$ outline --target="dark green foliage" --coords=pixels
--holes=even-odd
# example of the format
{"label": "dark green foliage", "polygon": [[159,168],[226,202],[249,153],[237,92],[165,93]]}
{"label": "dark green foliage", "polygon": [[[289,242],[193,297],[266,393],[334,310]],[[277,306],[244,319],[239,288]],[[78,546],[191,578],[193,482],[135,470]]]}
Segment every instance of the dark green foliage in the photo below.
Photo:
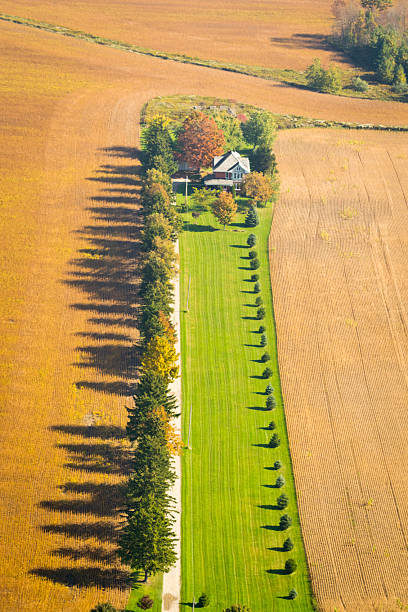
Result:
{"label": "dark green foliage", "polygon": [[267,337],[265,333],[263,333],[261,334],[260,343],[261,347],[265,347],[267,344]]}
{"label": "dark green foliage", "polygon": [[199,598],[198,602],[198,606],[199,608],[203,608],[208,606],[210,602],[210,600],[207,594],[205,593],[203,593]]}
{"label": "dark green foliage", "polygon": [[254,286],[254,293],[259,293],[261,290],[260,283],[258,282],[256,282]]}
{"label": "dark green foliage", "polygon": [[276,402],[275,398],[271,395],[270,395],[267,397],[266,404],[267,409],[272,410],[276,407]]}
{"label": "dark green foliage", "polygon": [[257,257],[257,251],[253,250],[251,251],[249,251],[248,255],[250,259],[256,259]]}
{"label": "dark green foliage", "polygon": [[280,445],[281,441],[277,433],[274,433],[271,438],[269,442],[269,447],[272,448],[276,448]]}
{"label": "dark green foliage", "polygon": [[139,608],[143,609],[144,610],[151,609],[153,606],[154,602],[148,595],[144,595],[139,601],[137,604]]}
{"label": "dark green foliage", "polygon": [[276,470],[280,469],[282,466],[282,465],[281,461],[278,460],[274,462],[273,469]]}
{"label": "dark green foliage", "polygon": [[261,307],[257,309],[256,319],[257,318],[259,320],[263,319],[265,316],[266,312],[264,307],[262,305]]}
{"label": "dark green foliage", "polygon": [[271,368],[267,367],[268,368],[265,368],[262,374],[263,378],[266,379],[270,378],[273,374],[273,372]]}
{"label": "dark green foliage", "polygon": [[177,169],[177,165],[174,160],[173,153],[173,143],[169,128],[162,122],[153,120],[144,132],[144,150],[142,156],[143,166],[145,171],[152,169],[156,169],[168,175],[174,174]]}
{"label": "dark green foliage", "polygon": [[122,562],[130,565],[134,570],[144,570],[146,581],[150,574],[154,574],[160,571],[168,571],[175,562],[177,557],[174,548],[175,537],[171,527],[173,522],[168,513],[169,498],[161,497],[157,492],[147,494],[130,504],[125,512],[126,523],[122,529],[119,541],[119,554]]}
{"label": "dark green foliage", "polygon": [[288,538],[284,541],[283,546],[283,550],[287,552],[292,550],[294,546],[293,541],[292,542],[291,538]]}
{"label": "dark green foliage", "polygon": [[285,480],[283,476],[281,475],[279,475],[276,480],[276,482],[275,484],[277,488],[280,488],[284,486],[285,484]]}
{"label": "dark green foliage", "polygon": [[285,570],[287,574],[290,574],[294,572],[297,568],[297,564],[295,560],[290,558],[291,559],[287,559],[285,563]]}
{"label": "dark green foliage", "polygon": [[361,0],[361,6],[368,9],[373,10],[378,9],[376,10],[382,11],[386,9],[391,7],[393,3],[392,0]]}
{"label": "dark green foliage", "polygon": [[266,330],[265,326],[261,325],[260,324],[258,331],[258,333],[263,334]]}
{"label": "dark green foliage", "polygon": [[281,510],[285,509],[288,505],[289,503],[289,499],[287,495],[283,493],[277,499],[277,505],[280,510]]}
{"label": "dark green foliage", "polygon": [[342,80],[341,73],[337,67],[331,66],[327,69],[323,68],[318,58],[315,58],[312,65],[309,66],[306,71],[306,80],[309,87],[313,90],[330,93],[336,93],[340,91],[342,87]]}
{"label": "dark green foliage", "polygon": [[257,282],[259,279],[259,274],[255,273],[253,274],[252,274],[250,279],[252,283],[253,282]]}
{"label": "dark green foliage", "polygon": [[257,111],[252,113],[248,121],[242,124],[241,127],[243,135],[246,141],[256,147],[261,144],[271,147],[272,144],[276,136],[276,128],[275,123],[270,113],[263,111]]}
{"label": "dark green foliage", "polygon": [[269,353],[265,352],[261,357],[261,362],[264,363],[268,362],[270,360],[270,356]]}
{"label": "dark green foliage", "polygon": [[223,612],[251,612],[250,608],[245,605],[235,604],[223,610]]}
{"label": "dark green foliage", "polygon": [[108,602],[106,603],[101,603],[97,604],[97,606],[90,611],[92,612],[117,612],[117,609],[109,603]]}
{"label": "dark green foliage", "polygon": [[271,430],[277,429],[276,428],[276,423],[273,421],[272,420],[269,424],[268,428]]}
{"label": "dark green foliage", "polygon": [[285,530],[289,528],[292,524],[292,519],[289,515],[285,514],[280,517],[279,524],[281,530]]}
{"label": "dark green foliage", "polygon": [[245,219],[245,225],[248,227],[256,227],[259,223],[259,219],[258,214],[253,204],[251,204]]}
{"label": "dark green foliage", "polygon": [[274,390],[273,386],[269,383],[268,384],[266,387],[265,393],[269,396],[273,394]]}
{"label": "dark green foliage", "polygon": [[262,298],[259,295],[255,300],[255,305],[257,306],[261,306],[263,302]]}
{"label": "dark green foliage", "polygon": [[247,239],[247,244],[251,249],[251,247],[255,246],[256,242],[256,235],[254,234],[249,234],[249,235]]}
{"label": "dark green foliage", "polygon": [[255,270],[259,268],[260,267],[260,263],[258,259],[256,257],[255,259],[251,259],[250,264],[250,268]]}
{"label": "dark green foliage", "polygon": [[272,151],[270,145],[261,144],[253,149],[249,157],[250,158],[251,170],[254,171],[261,172],[265,174],[274,175],[277,171],[277,167],[275,155]]}
{"label": "dark green foliage", "polygon": [[293,588],[289,591],[288,598],[288,599],[292,600],[296,598],[298,595],[297,590]]}

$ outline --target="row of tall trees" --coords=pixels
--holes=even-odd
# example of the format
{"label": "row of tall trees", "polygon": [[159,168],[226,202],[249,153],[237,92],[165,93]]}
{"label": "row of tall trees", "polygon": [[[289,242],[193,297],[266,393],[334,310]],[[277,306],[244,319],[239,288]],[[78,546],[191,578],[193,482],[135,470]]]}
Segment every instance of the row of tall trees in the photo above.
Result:
{"label": "row of tall trees", "polygon": [[176,170],[173,154],[173,140],[166,117],[155,117],[144,132],[143,173],[141,199],[143,221],[143,266],[140,293],[143,302],[140,315],[141,353],[139,377],[132,406],[128,410],[127,434],[134,446],[132,461],[132,470],[127,485],[125,520],[120,536],[119,549],[121,559],[135,570],[144,572],[144,579],[160,571],[168,571],[176,561],[174,529],[174,501],[168,492],[175,480],[175,474],[172,464],[172,456],[181,452],[182,443],[172,424],[172,419],[177,409],[176,398],[169,392],[169,385],[178,375],[178,356],[175,348],[176,334],[170,318],[173,307],[173,278],[176,271],[177,261],[174,244],[181,229],[181,221],[172,202],[170,174]]}
{"label": "row of tall trees", "polygon": [[375,71],[377,79],[382,83],[393,84],[397,91],[402,91],[406,89],[408,73],[408,40],[407,21],[408,11],[406,1],[401,1],[394,8],[392,0],[335,0],[333,4],[333,11],[335,18],[335,23],[333,33],[333,40],[337,46],[353,57],[356,62],[363,66]]}

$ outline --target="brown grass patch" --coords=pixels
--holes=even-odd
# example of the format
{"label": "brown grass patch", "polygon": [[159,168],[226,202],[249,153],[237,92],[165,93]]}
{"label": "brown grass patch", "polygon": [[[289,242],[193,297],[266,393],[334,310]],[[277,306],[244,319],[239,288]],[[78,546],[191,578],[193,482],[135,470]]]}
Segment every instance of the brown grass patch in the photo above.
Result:
{"label": "brown grass patch", "polygon": [[408,185],[407,142],[403,135],[304,130],[279,134],[276,150],[282,181],[282,197],[276,208],[270,240],[272,276],[282,383],[303,531],[314,590],[325,611],[399,610],[408,603],[407,569],[408,565],[408,489],[406,464],[408,354],[407,317],[408,282],[407,271]]}

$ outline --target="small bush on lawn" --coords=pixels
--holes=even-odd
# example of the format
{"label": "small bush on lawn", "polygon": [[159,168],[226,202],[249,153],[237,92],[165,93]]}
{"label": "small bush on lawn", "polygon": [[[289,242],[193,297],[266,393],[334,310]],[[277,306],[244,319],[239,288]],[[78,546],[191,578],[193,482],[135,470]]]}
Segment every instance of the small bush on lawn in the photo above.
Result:
{"label": "small bush on lawn", "polygon": [[287,559],[285,563],[285,569],[286,573],[290,574],[294,572],[297,568],[297,564],[295,560],[290,558],[291,559]]}
{"label": "small bush on lawn", "polygon": [[266,379],[270,378],[273,374],[273,372],[271,368],[267,367],[268,368],[265,368],[262,374],[263,378]]}
{"label": "small bush on lawn", "polygon": [[254,290],[253,288],[254,293],[259,293],[261,290],[260,283],[258,282],[256,282],[254,286]]}
{"label": "small bush on lawn", "polygon": [[255,234],[250,234],[247,239],[247,243],[248,247],[252,247],[255,246],[256,242],[256,238]]}
{"label": "small bush on lawn", "polygon": [[252,282],[257,282],[259,280],[259,276],[256,272],[255,274],[252,274],[250,280]]}
{"label": "small bush on lawn", "polygon": [[258,320],[262,320],[265,316],[266,312],[264,307],[261,306],[257,311],[257,318]]}
{"label": "small bush on lawn", "polygon": [[276,429],[276,423],[273,421],[272,420],[269,424],[269,426],[268,426],[270,430],[272,430]]}
{"label": "small bush on lawn", "polygon": [[288,599],[292,600],[296,598],[298,595],[297,591],[294,588],[290,590],[288,595]]}
{"label": "small bush on lawn", "polygon": [[269,447],[272,448],[276,448],[280,445],[281,441],[277,433],[274,433],[271,438],[269,443]]}
{"label": "small bush on lawn", "polygon": [[249,251],[248,255],[250,259],[256,259],[257,257],[257,252],[258,251],[253,250]]}
{"label": "small bush on lawn", "polygon": [[270,395],[269,396],[273,394],[274,390],[273,386],[269,383],[267,384],[265,391],[266,395]]}
{"label": "small bush on lawn", "polygon": [[277,499],[277,505],[280,510],[281,510],[285,509],[288,505],[289,503],[289,499],[287,495],[283,493]]}
{"label": "small bush on lawn", "polygon": [[139,601],[137,604],[139,608],[144,609],[142,610],[147,610],[153,607],[153,601],[148,595],[144,595]]}
{"label": "small bush on lawn", "polygon": [[260,326],[258,330],[258,334],[259,333],[263,334],[266,330],[265,326],[261,325]]}
{"label": "small bush on lawn", "polygon": [[253,204],[251,204],[247,214],[246,216],[245,223],[246,227],[256,227],[259,223],[259,219],[258,214]]}
{"label": "small bush on lawn", "polygon": [[263,300],[262,300],[261,296],[257,296],[255,300],[255,305],[257,306],[261,306],[263,304]]}
{"label": "small bush on lawn", "polygon": [[203,608],[208,606],[210,602],[210,600],[207,594],[205,593],[203,593],[200,597],[198,601],[198,607]]}
{"label": "small bush on lawn", "polygon": [[276,402],[275,398],[271,395],[269,395],[266,401],[266,406],[268,410],[273,410],[276,406]]}
{"label": "small bush on lawn", "polygon": [[267,344],[267,337],[265,333],[262,333],[260,341],[260,345],[261,347],[265,347]]}
{"label": "small bush on lawn", "polygon": [[290,539],[292,538],[288,538],[284,541],[283,546],[283,550],[286,552],[290,551],[293,549],[294,545],[292,540]]}
{"label": "small bush on lawn", "polygon": [[281,469],[282,465],[281,461],[277,460],[274,462],[273,469],[276,470]]}
{"label": "small bush on lawn", "polygon": [[292,519],[289,515],[285,514],[280,517],[279,525],[281,530],[285,530],[289,528],[292,524]]}
{"label": "small bush on lawn", "polygon": [[260,267],[260,263],[258,259],[256,258],[252,259],[251,258],[250,264],[250,268],[254,270],[258,269]]}
{"label": "small bush on lawn", "polygon": [[283,476],[281,475],[279,475],[277,479],[275,484],[277,488],[282,488],[285,484],[285,480]]}
{"label": "small bush on lawn", "polygon": [[269,353],[265,352],[262,356],[261,358],[261,362],[264,363],[268,362],[270,360],[270,356]]}

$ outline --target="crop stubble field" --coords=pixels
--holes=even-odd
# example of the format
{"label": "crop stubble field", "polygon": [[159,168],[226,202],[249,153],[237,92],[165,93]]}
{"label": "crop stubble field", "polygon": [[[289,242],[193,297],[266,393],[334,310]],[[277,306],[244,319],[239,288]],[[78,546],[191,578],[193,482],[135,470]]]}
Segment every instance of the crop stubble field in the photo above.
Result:
{"label": "crop stubble field", "polygon": [[408,145],[403,135],[319,130],[311,132],[299,131],[280,134],[276,148],[282,180],[282,197],[276,209],[270,237],[271,269],[282,385],[303,531],[314,590],[324,610],[370,611],[405,609],[408,602],[408,491],[406,434],[407,430],[407,305]]}
{"label": "crop stubble field", "polygon": [[166,51],[233,62],[280,68],[304,69],[317,54],[325,62],[334,61],[346,63],[342,57],[326,47],[322,40],[322,36],[330,33],[332,16],[329,3],[322,0],[287,0],[283,3],[278,0],[253,0],[249,3],[243,0],[237,0],[232,8],[231,3],[224,0],[216,3],[210,0],[176,0],[169,5],[165,0],[68,0],[32,2],[25,0],[4,0],[1,11],[14,15],[47,21],[109,37]]}
{"label": "crop stubble field", "polygon": [[292,89],[243,76],[127,54],[9,24],[0,24],[0,48],[2,60],[1,101],[1,222],[0,229],[2,288],[1,307],[1,365],[2,397],[0,463],[1,530],[0,547],[3,569],[0,580],[1,601],[9,610],[26,609],[86,611],[101,598],[123,606],[128,594],[120,587],[127,575],[111,556],[121,477],[126,467],[126,448],[122,437],[126,416],[124,408],[135,361],[130,345],[138,337],[135,327],[134,258],[137,248],[134,168],[136,163],[126,147],[138,145],[138,115],[142,104],[152,96],[179,93],[231,97],[273,110],[300,114],[305,107],[315,117],[400,124],[406,116],[405,105],[346,100]]}

